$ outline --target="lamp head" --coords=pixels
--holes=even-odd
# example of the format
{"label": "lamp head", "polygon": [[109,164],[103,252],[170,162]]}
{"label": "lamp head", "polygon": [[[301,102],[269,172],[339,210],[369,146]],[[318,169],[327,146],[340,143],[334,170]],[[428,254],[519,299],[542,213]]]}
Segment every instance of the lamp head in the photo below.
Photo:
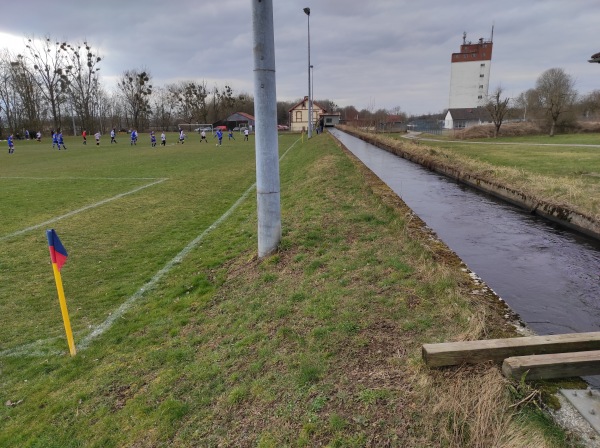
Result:
{"label": "lamp head", "polygon": [[304,11],[306,15],[310,16],[310,8],[307,7],[302,10]]}

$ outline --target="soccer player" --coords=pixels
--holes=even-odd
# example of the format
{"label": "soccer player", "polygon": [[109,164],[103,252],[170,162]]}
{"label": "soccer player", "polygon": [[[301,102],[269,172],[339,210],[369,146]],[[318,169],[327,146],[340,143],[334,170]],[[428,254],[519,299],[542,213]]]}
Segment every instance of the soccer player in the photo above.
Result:
{"label": "soccer player", "polygon": [[53,130],[52,133],[52,148],[54,148],[56,144],[58,147],[59,150],[60,148],[58,145],[58,133]]}
{"label": "soccer player", "polygon": [[185,139],[185,135],[183,129],[180,129],[179,135],[179,139],[178,143],[179,143],[183,144]]}
{"label": "soccer player", "polygon": [[203,129],[201,133],[201,144],[203,140],[205,142],[208,144],[208,141],[206,137],[206,133]]}
{"label": "soccer player", "polygon": [[64,144],[63,135],[61,130],[58,130],[57,141],[58,139],[58,147],[59,151],[61,148],[59,147],[63,146],[64,149],[67,150],[66,146]]}
{"label": "soccer player", "polygon": [[94,134],[95,140],[96,140],[96,144],[98,147],[100,143],[100,139],[101,135],[99,131],[98,132]]}
{"label": "soccer player", "polygon": [[166,146],[166,136],[164,130],[161,134],[161,144],[162,146]]}
{"label": "soccer player", "polygon": [[156,147],[156,139],[154,131],[151,131],[150,136],[151,141],[151,145],[152,147]]}
{"label": "soccer player", "polygon": [[218,139],[219,141],[218,145],[221,146],[222,144],[223,133],[222,133],[221,129],[218,129],[215,135]]}
{"label": "soccer player", "polygon": [[8,152],[9,154],[13,154],[14,153],[14,149],[13,136],[14,135],[10,134],[7,140],[8,146]]}
{"label": "soccer player", "polygon": [[244,131],[244,141],[248,141],[249,139],[249,130],[246,128]]}
{"label": "soccer player", "polygon": [[36,140],[39,142],[41,142],[41,133],[39,130],[36,135]]}
{"label": "soccer player", "polygon": [[87,131],[85,130],[83,130],[82,134],[83,140],[83,144],[86,145],[87,143]]}
{"label": "soccer player", "polygon": [[112,144],[114,141],[115,145],[117,142],[115,138],[115,129],[113,128],[110,133],[111,139],[110,143]]}
{"label": "soccer player", "polygon": [[137,132],[136,130],[132,130],[131,135],[131,140],[130,145],[136,145],[137,143]]}
{"label": "soccer player", "polygon": [[234,132],[230,129],[229,128],[228,135],[228,140],[233,140],[231,139],[235,140],[233,133]]}

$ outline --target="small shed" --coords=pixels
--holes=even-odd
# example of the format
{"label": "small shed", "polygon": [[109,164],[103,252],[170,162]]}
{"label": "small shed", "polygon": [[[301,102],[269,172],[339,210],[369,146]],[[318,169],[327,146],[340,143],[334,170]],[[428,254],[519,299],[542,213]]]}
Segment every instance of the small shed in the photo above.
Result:
{"label": "small shed", "polygon": [[236,127],[247,127],[250,129],[255,129],[255,117],[251,115],[244,112],[236,112],[229,116],[218,124],[224,124],[228,129],[232,129]]}
{"label": "small shed", "polygon": [[323,113],[321,116],[322,121],[324,127],[332,127],[337,125],[340,123],[341,113],[337,112],[339,113]]}
{"label": "small shed", "polygon": [[445,118],[444,125],[444,129],[464,129],[469,127],[488,123],[492,123],[492,118],[488,110],[482,107],[478,107],[474,108],[449,108]]}

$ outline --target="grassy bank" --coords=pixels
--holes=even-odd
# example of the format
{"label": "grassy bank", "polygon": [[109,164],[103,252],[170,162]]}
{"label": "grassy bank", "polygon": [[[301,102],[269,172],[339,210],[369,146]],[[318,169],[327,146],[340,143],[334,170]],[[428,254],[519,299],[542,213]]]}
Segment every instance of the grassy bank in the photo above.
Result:
{"label": "grassy bank", "polygon": [[[99,154],[74,146],[69,156],[32,147],[19,149],[0,175],[22,199],[1,204],[18,218],[6,219],[3,239],[12,248],[1,257],[1,372],[0,445],[53,447],[86,446],[236,446],[396,446],[401,447],[566,446],[569,438],[534,407],[522,407],[523,392],[509,386],[495,365],[430,371],[421,362],[420,347],[425,342],[511,335],[497,297],[473,282],[454,255],[432,236],[393,193],[324,134],[302,143],[293,135],[280,137],[281,166],[283,239],[278,253],[261,261],[256,259],[256,216],[254,192],[207,234],[203,234],[253,183],[253,151],[238,141],[223,149],[196,143],[162,149],[116,147]],[[73,358],[67,357],[43,231],[20,232],[52,217],[115,197],[110,201],[53,223],[71,255],[62,272],[77,342],[83,340],[141,288],[152,283],[115,322]],[[64,180],[59,199],[45,183],[49,172]],[[167,179],[122,197],[118,196],[159,180]],[[107,189],[95,187],[95,182],[108,183]],[[184,257],[168,264],[187,247]]]}

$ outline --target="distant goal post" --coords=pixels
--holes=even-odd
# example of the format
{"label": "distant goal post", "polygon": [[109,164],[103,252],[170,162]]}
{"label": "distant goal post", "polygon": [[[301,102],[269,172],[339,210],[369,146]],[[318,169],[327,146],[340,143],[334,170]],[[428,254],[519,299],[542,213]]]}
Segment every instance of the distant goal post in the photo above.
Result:
{"label": "distant goal post", "polygon": [[213,125],[206,123],[181,123],[183,124],[178,124],[178,128],[183,130],[186,133],[193,132],[200,133],[204,130],[205,132],[210,134],[213,133]]}

